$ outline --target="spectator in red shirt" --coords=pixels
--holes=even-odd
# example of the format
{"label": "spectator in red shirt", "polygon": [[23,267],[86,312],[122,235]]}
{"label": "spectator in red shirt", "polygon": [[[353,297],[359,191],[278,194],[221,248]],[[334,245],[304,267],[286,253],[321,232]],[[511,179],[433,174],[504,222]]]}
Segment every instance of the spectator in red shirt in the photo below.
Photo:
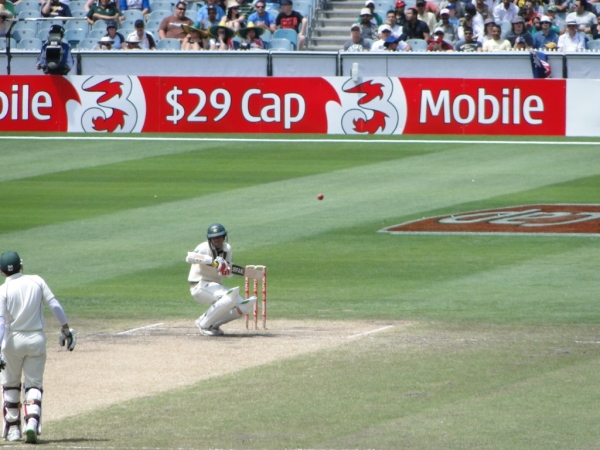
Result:
{"label": "spectator in red shirt", "polygon": [[304,46],[306,34],[307,20],[299,12],[292,10],[293,0],[281,0],[281,11],[276,19],[276,25],[281,29],[294,29],[298,34],[298,50],[302,50]]}
{"label": "spectator in red shirt", "polygon": [[452,45],[443,40],[444,34],[444,30],[441,28],[436,28],[434,31],[434,38],[428,39],[428,44],[427,51],[433,52],[448,51],[455,51]]}

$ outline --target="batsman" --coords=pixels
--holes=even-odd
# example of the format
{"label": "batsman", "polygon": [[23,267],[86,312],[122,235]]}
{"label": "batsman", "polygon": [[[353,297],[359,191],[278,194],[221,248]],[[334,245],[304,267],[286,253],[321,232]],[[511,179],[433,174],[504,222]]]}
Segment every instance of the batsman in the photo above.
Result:
{"label": "batsman", "polygon": [[252,310],[257,299],[255,296],[244,300],[239,294],[239,287],[229,289],[222,284],[223,277],[232,277],[232,252],[231,247],[227,241],[227,231],[221,223],[214,223],[207,228],[207,240],[196,247],[195,251],[187,253],[186,262],[191,264],[188,280],[191,294],[198,303],[210,305],[209,309],[194,322],[204,336],[219,336],[224,334],[220,327],[222,325],[245,316]]}
{"label": "batsman", "polygon": [[16,252],[9,251],[0,255],[0,270],[6,279],[0,290],[0,337],[2,353],[0,358],[1,381],[3,393],[3,438],[9,441],[19,441],[22,435],[21,412],[21,379],[24,384],[24,398],[22,403],[25,422],[26,443],[36,443],[42,428],[42,409],[43,377],[46,359],[46,337],[44,332],[43,303],[46,303],[61,325],[59,344],[71,351],[76,347],[76,336],[74,330],[70,329],[63,308],[43,279],[36,275],[23,275],[22,270],[22,261]]}

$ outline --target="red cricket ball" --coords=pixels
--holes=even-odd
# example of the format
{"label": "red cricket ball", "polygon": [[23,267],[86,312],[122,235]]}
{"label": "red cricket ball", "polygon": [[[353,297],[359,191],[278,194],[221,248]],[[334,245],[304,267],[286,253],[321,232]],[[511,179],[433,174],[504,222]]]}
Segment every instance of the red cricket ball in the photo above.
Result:
{"label": "red cricket ball", "polygon": [[324,196],[323,194],[318,194],[317,196],[318,200],[323,200]]}

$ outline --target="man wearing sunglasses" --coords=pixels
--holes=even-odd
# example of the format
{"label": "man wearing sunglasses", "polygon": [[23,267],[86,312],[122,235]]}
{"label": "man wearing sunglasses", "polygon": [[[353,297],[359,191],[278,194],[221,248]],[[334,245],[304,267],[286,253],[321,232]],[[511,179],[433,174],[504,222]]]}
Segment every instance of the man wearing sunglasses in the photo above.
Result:
{"label": "man wearing sunglasses", "polygon": [[171,38],[178,39],[181,41],[187,36],[181,25],[193,25],[193,20],[186,16],[187,7],[185,2],[180,1],[175,5],[174,14],[163,19],[159,27],[158,31],[160,39]]}
{"label": "man wearing sunglasses", "polygon": [[266,10],[266,4],[264,1],[260,0],[255,3],[254,8],[257,10],[249,16],[248,21],[253,23],[257,26],[262,26],[268,29],[272,32],[276,32],[276,26],[275,22],[273,18]]}
{"label": "man wearing sunglasses", "polygon": [[585,35],[578,31],[579,25],[575,20],[571,19],[566,22],[566,32],[559,37],[557,46],[559,51],[580,51],[586,49],[586,43]]}
{"label": "man wearing sunglasses", "polygon": [[201,22],[208,18],[209,7],[214,7],[216,10],[216,15],[217,23],[225,16],[225,12],[221,6],[215,4],[215,0],[206,0],[206,4],[199,9],[197,15],[196,21]]}

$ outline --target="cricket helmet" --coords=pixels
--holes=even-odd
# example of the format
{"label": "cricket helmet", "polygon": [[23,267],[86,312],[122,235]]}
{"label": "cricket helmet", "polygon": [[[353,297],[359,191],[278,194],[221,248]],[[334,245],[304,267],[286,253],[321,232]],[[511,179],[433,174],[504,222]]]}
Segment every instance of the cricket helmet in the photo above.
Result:
{"label": "cricket helmet", "polygon": [[223,225],[219,223],[213,223],[208,227],[207,234],[207,239],[211,239],[217,237],[223,236],[225,237],[227,236],[227,232]]}
{"label": "cricket helmet", "polygon": [[21,269],[22,264],[19,256],[16,252],[12,251],[4,252],[0,257],[0,270],[10,275],[19,272]]}

